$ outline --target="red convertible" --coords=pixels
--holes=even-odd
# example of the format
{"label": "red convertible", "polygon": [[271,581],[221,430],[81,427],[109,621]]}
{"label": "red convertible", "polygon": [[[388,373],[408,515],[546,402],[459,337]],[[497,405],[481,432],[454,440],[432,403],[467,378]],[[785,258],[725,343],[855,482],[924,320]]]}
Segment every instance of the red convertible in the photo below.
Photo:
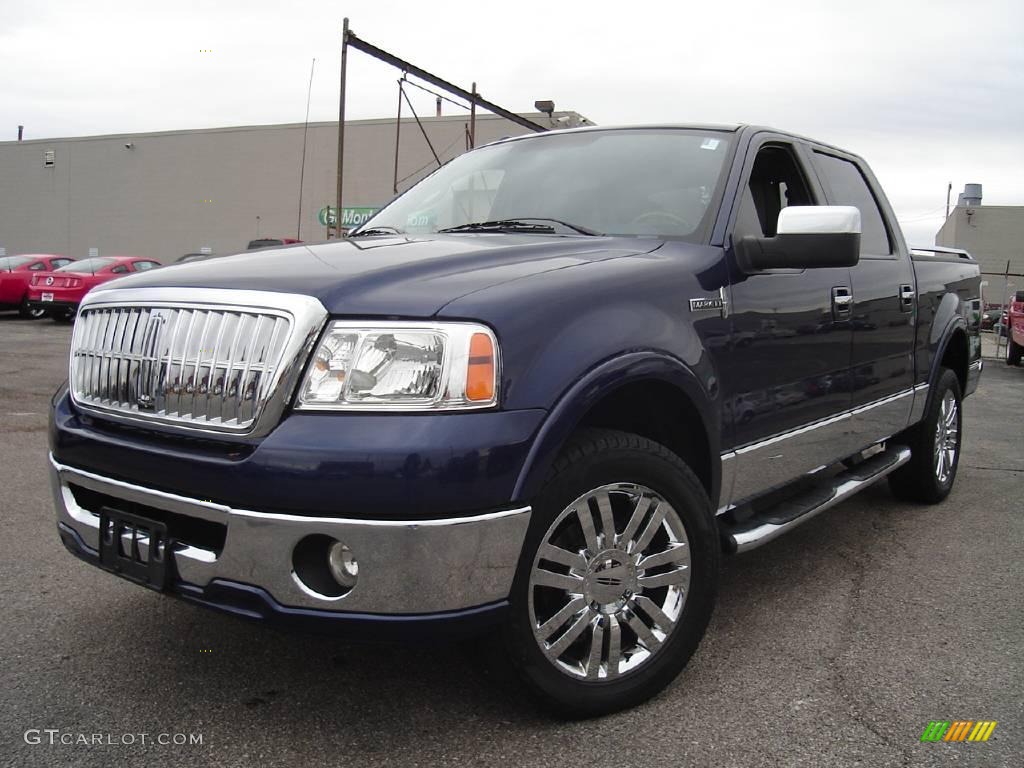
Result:
{"label": "red convertible", "polygon": [[90,258],[70,263],[51,272],[37,272],[32,276],[27,305],[31,310],[41,310],[59,321],[72,319],[75,315],[79,304],[87,292],[95,286],[123,275],[149,270],[161,266],[159,262],[148,258],[129,256],[107,256]]}
{"label": "red convertible", "polygon": [[65,256],[52,254],[25,254],[0,257],[0,309],[18,309],[22,316],[37,318],[44,314],[43,310],[30,308],[28,304],[29,287],[32,276],[43,272],[55,270],[72,262],[71,258]]}

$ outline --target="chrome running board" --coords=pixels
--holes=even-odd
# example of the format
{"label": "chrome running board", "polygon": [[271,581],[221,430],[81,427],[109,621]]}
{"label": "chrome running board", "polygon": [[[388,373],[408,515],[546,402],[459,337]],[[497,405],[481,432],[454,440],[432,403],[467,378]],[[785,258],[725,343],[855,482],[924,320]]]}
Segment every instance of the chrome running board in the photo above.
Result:
{"label": "chrome running board", "polygon": [[852,496],[906,463],[911,457],[910,448],[903,446],[891,446],[849,469],[827,478],[821,478],[809,490],[805,490],[766,510],[761,511],[749,518],[730,526],[721,517],[719,522],[724,525],[725,543],[727,551],[739,553],[753,549],[773,540],[799,525]]}

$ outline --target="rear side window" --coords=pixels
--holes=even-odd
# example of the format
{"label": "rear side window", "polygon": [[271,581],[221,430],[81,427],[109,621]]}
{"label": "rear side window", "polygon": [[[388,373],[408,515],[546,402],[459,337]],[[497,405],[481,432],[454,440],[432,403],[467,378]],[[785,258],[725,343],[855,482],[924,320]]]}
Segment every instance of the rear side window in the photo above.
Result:
{"label": "rear side window", "polygon": [[110,271],[115,274],[123,274],[129,272],[128,266],[124,264],[114,266]]}
{"label": "rear side window", "polygon": [[67,264],[57,270],[61,272],[95,273],[114,261],[106,257],[95,257]]}
{"label": "rear side window", "polygon": [[882,215],[876,200],[859,168],[852,162],[841,158],[815,151],[815,161],[827,186],[831,191],[831,202],[836,205],[856,206],[861,214],[862,231],[861,242],[861,254],[883,255],[892,253],[892,249]]}
{"label": "rear side window", "polygon": [[31,265],[27,268],[31,271],[39,271],[43,270],[47,267],[44,262],[37,262]]}
{"label": "rear side window", "polygon": [[51,263],[53,270],[71,263],[72,259],[54,259]]}
{"label": "rear side window", "polygon": [[158,262],[148,261],[134,262],[134,269],[137,271],[146,271],[154,268],[159,266]]}

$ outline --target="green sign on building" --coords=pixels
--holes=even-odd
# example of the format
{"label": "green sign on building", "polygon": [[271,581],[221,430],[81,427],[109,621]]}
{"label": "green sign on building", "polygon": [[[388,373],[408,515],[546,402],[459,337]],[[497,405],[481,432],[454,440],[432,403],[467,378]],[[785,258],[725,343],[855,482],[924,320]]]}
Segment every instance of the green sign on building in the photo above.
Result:
{"label": "green sign on building", "polygon": [[[350,228],[358,226],[364,223],[377,212],[380,208],[372,207],[342,207],[342,215],[341,226],[345,228]],[[336,207],[326,206],[321,208],[318,215],[318,219],[321,225],[326,226],[336,226],[337,211]]]}

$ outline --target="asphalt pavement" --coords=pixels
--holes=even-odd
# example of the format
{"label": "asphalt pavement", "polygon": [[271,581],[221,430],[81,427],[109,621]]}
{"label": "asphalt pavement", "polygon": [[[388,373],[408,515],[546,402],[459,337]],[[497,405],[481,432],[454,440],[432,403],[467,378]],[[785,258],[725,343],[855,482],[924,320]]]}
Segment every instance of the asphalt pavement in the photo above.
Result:
{"label": "asphalt pavement", "polygon": [[[12,766],[216,765],[221,766],[667,766],[1021,766],[1024,757],[1024,369],[987,359],[980,388],[965,406],[965,439],[956,488],[946,503],[930,507],[898,503],[882,483],[757,551],[724,560],[719,604],[703,644],[681,677],[660,696],[635,710],[585,722],[561,722],[545,716],[503,666],[501,653],[480,642],[448,646],[358,645],[334,638],[283,633],[163,597],[82,564],[64,551],[56,532],[46,469],[46,414],[51,394],[65,377],[70,328],[0,314],[0,763]],[[987,743],[920,743],[921,734],[931,720],[996,720],[998,724]]]}

